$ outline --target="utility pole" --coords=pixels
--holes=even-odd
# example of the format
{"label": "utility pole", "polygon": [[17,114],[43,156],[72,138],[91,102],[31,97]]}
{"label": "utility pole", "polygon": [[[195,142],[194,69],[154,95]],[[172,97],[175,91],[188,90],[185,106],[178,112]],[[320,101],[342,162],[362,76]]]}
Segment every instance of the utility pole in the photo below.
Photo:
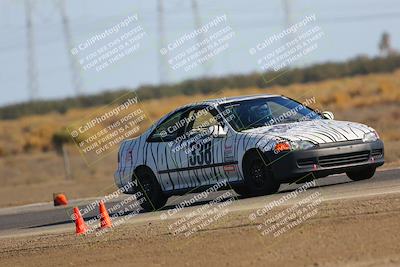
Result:
{"label": "utility pole", "polygon": [[[196,30],[202,26],[201,22],[201,18],[198,7],[197,0],[192,0],[192,10],[194,21],[194,25]],[[203,64],[203,72],[204,70],[203,76],[206,76],[209,70],[209,69],[211,62],[207,62]],[[197,36],[197,41],[198,43],[202,42],[205,38],[204,34],[202,33],[198,35]]]}
{"label": "utility pole", "polygon": [[[284,16],[284,29],[287,29],[293,25],[292,6],[292,0],[283,0]],[[296,31],[297,32],[292,32],[292,33],[285,36],[286,37],[282,39],[283,44],[281,45],[286,45],[287,43],[295,40],[298,36],[298,32]],[[296,62],[299,64],[305,60],[305,57],[300,57],[300,59]],[[289,65],[293,64],[294,63],[292,63],[285,67],[294,67]]]}
{"label": "utility pole", "polygon": [[64,36],[70,65],[72,84],[74,87],[75,92],[77,96],[83,95],[82,94],[82,87],[81,78],[78,65],[74,55],[70,52],[73,47],[73,43],[68,16],[66,11],[65,0],[59,0],[58,5],[59,3],[59,8],[61,17]]}
{"label": "utility pole", "polygon": [[[283,0],[284,16],[284,29],[285,29],[289,28],[292,24],[292,13],[290,1],[292,0]],[[287,37],[285,41],[286,42],[291,41],[290,38]]]}
{"label": "utility pole", "polygon": [[165,44],[165,40],[164,19],[164,11],[163,7],[162,0],[158,0],[157,13],[158,11],[158,34],[159,40],[158,45],[159,45],[157,53],[158,53],[159,61],[159,67],[158,65],[159,73],[159,80],[160,84],[165,83],[167,78],[167,73],[165,57],[168,55],[161,55],[160,50],[164,48],[168,49],[167,48]]}
{"label": "utility pole", "polygon": [[30,101],[34,101],[37,98],[39,86],[38,87],[37,71],[35,51],[34,31],[33,24],[33,11],[32,13],[33,6],[31,0],[25,0],[25,12],[26,20],[27,42],[27,55],[28,67],[27,71],[28,77],[28,88]]}

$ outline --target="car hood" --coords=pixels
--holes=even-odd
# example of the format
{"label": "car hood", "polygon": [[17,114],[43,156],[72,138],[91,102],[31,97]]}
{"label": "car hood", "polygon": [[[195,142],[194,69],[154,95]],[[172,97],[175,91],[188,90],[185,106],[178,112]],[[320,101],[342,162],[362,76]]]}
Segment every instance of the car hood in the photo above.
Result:
{"label": "car hood", "polygon": [[347,141],[362,139],[365,133],[372,131],[373,129],[365,125],[358,123],[344,121],[328,120],[324,120],[315,120],[298,122],[281,124],[256,128],[243,131],[243,133],[248,133],[264,135],[286,139],[291,141],[300,140],[305,140],[310,141],[316,144]]}

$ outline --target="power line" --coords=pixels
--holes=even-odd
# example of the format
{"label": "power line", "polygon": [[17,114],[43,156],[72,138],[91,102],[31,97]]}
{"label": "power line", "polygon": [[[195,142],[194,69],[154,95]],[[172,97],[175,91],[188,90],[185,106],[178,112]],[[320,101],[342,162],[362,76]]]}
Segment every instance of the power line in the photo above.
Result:
{"label": "power line", "polygon": [[[400,19],[400,12],[387,12],[389,13],[371,14],[351,16],[336,17],[328,18],[318,17],[318,23],[323,24],[335,24],[351,22],[363,21],[368,20],[391,19]],[[242,23],[236,26],[237,29],[244,29],[248,28],[255,29],[264,28],[267,26],[273,26],[280,25],[281,22],[274,20],[269,20],[267,21],[263,18],[258,21],[254,20],[253,16],[249,15],[251,19],[250,23]],[[8,53],[5,51],[14,50],[20,48],[19,43],[15,43],[13,44],[5,45],[0,47],[0,53]],[[46,44],[52,43],[58,41],[58,39],[50,39],[45,41]],[[104,20],[100,20],[93,22],[93,26],[94,25],[99,22]],[[9,31],[9,27],[5,27],[5,31]],[[109,18],[114,18],[120,16],[114,16],[112,17],[106,17]],[[25,27],[20,29],[26,30],[26,25]],[[87,25],[86,23],[81,25]],[[175,29],[179,29],[176,26]],[[0,28],[0,33],[2,30]]]}

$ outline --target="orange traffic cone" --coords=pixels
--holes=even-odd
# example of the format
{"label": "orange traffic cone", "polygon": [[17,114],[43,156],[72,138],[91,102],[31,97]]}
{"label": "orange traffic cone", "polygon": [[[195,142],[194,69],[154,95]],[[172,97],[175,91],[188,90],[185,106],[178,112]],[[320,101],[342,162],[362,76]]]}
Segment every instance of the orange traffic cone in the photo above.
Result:
{"label": "orange traffic cone", "polygon": [[99,208],[101,218],[100,219],[100,228],[108,228],[112,226],[111,220],[108,213],[106,208],[103,202],[104,201],[100,201]]}
{"label": "orange traffic cone", "polygon": [[65,205],[69,204],[68,203],[68,201],[65,195],[61,193],[53,193],[53,198],[54,206]]}
{"label": "orange traffic cone", "polygon": [[87,231],[87,227],[81,214],[78,208],[79,207],[74,207],[74,215],[76,227],[76,234],[78,235],[83,234]]}

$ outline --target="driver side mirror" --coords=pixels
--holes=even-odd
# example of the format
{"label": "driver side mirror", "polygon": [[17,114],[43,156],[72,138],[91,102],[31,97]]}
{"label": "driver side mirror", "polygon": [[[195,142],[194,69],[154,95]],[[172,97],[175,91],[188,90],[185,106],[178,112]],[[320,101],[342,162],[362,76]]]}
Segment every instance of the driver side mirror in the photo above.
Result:
{"label": "driver side mirror", "polygon": [[334,114],[332,112],[328,111],[323,111],[325,112],[321,112],[323,113],[321,114],[324,119],[326,119],[333,120],[334,118]]}
{"label": "driver side mirror", "polygon": [[222,138],[226,136],[227,134],[227,130],[223,127],[219,125],[213,125],[208,128],[209,132],[209,134],[216,138]]}

